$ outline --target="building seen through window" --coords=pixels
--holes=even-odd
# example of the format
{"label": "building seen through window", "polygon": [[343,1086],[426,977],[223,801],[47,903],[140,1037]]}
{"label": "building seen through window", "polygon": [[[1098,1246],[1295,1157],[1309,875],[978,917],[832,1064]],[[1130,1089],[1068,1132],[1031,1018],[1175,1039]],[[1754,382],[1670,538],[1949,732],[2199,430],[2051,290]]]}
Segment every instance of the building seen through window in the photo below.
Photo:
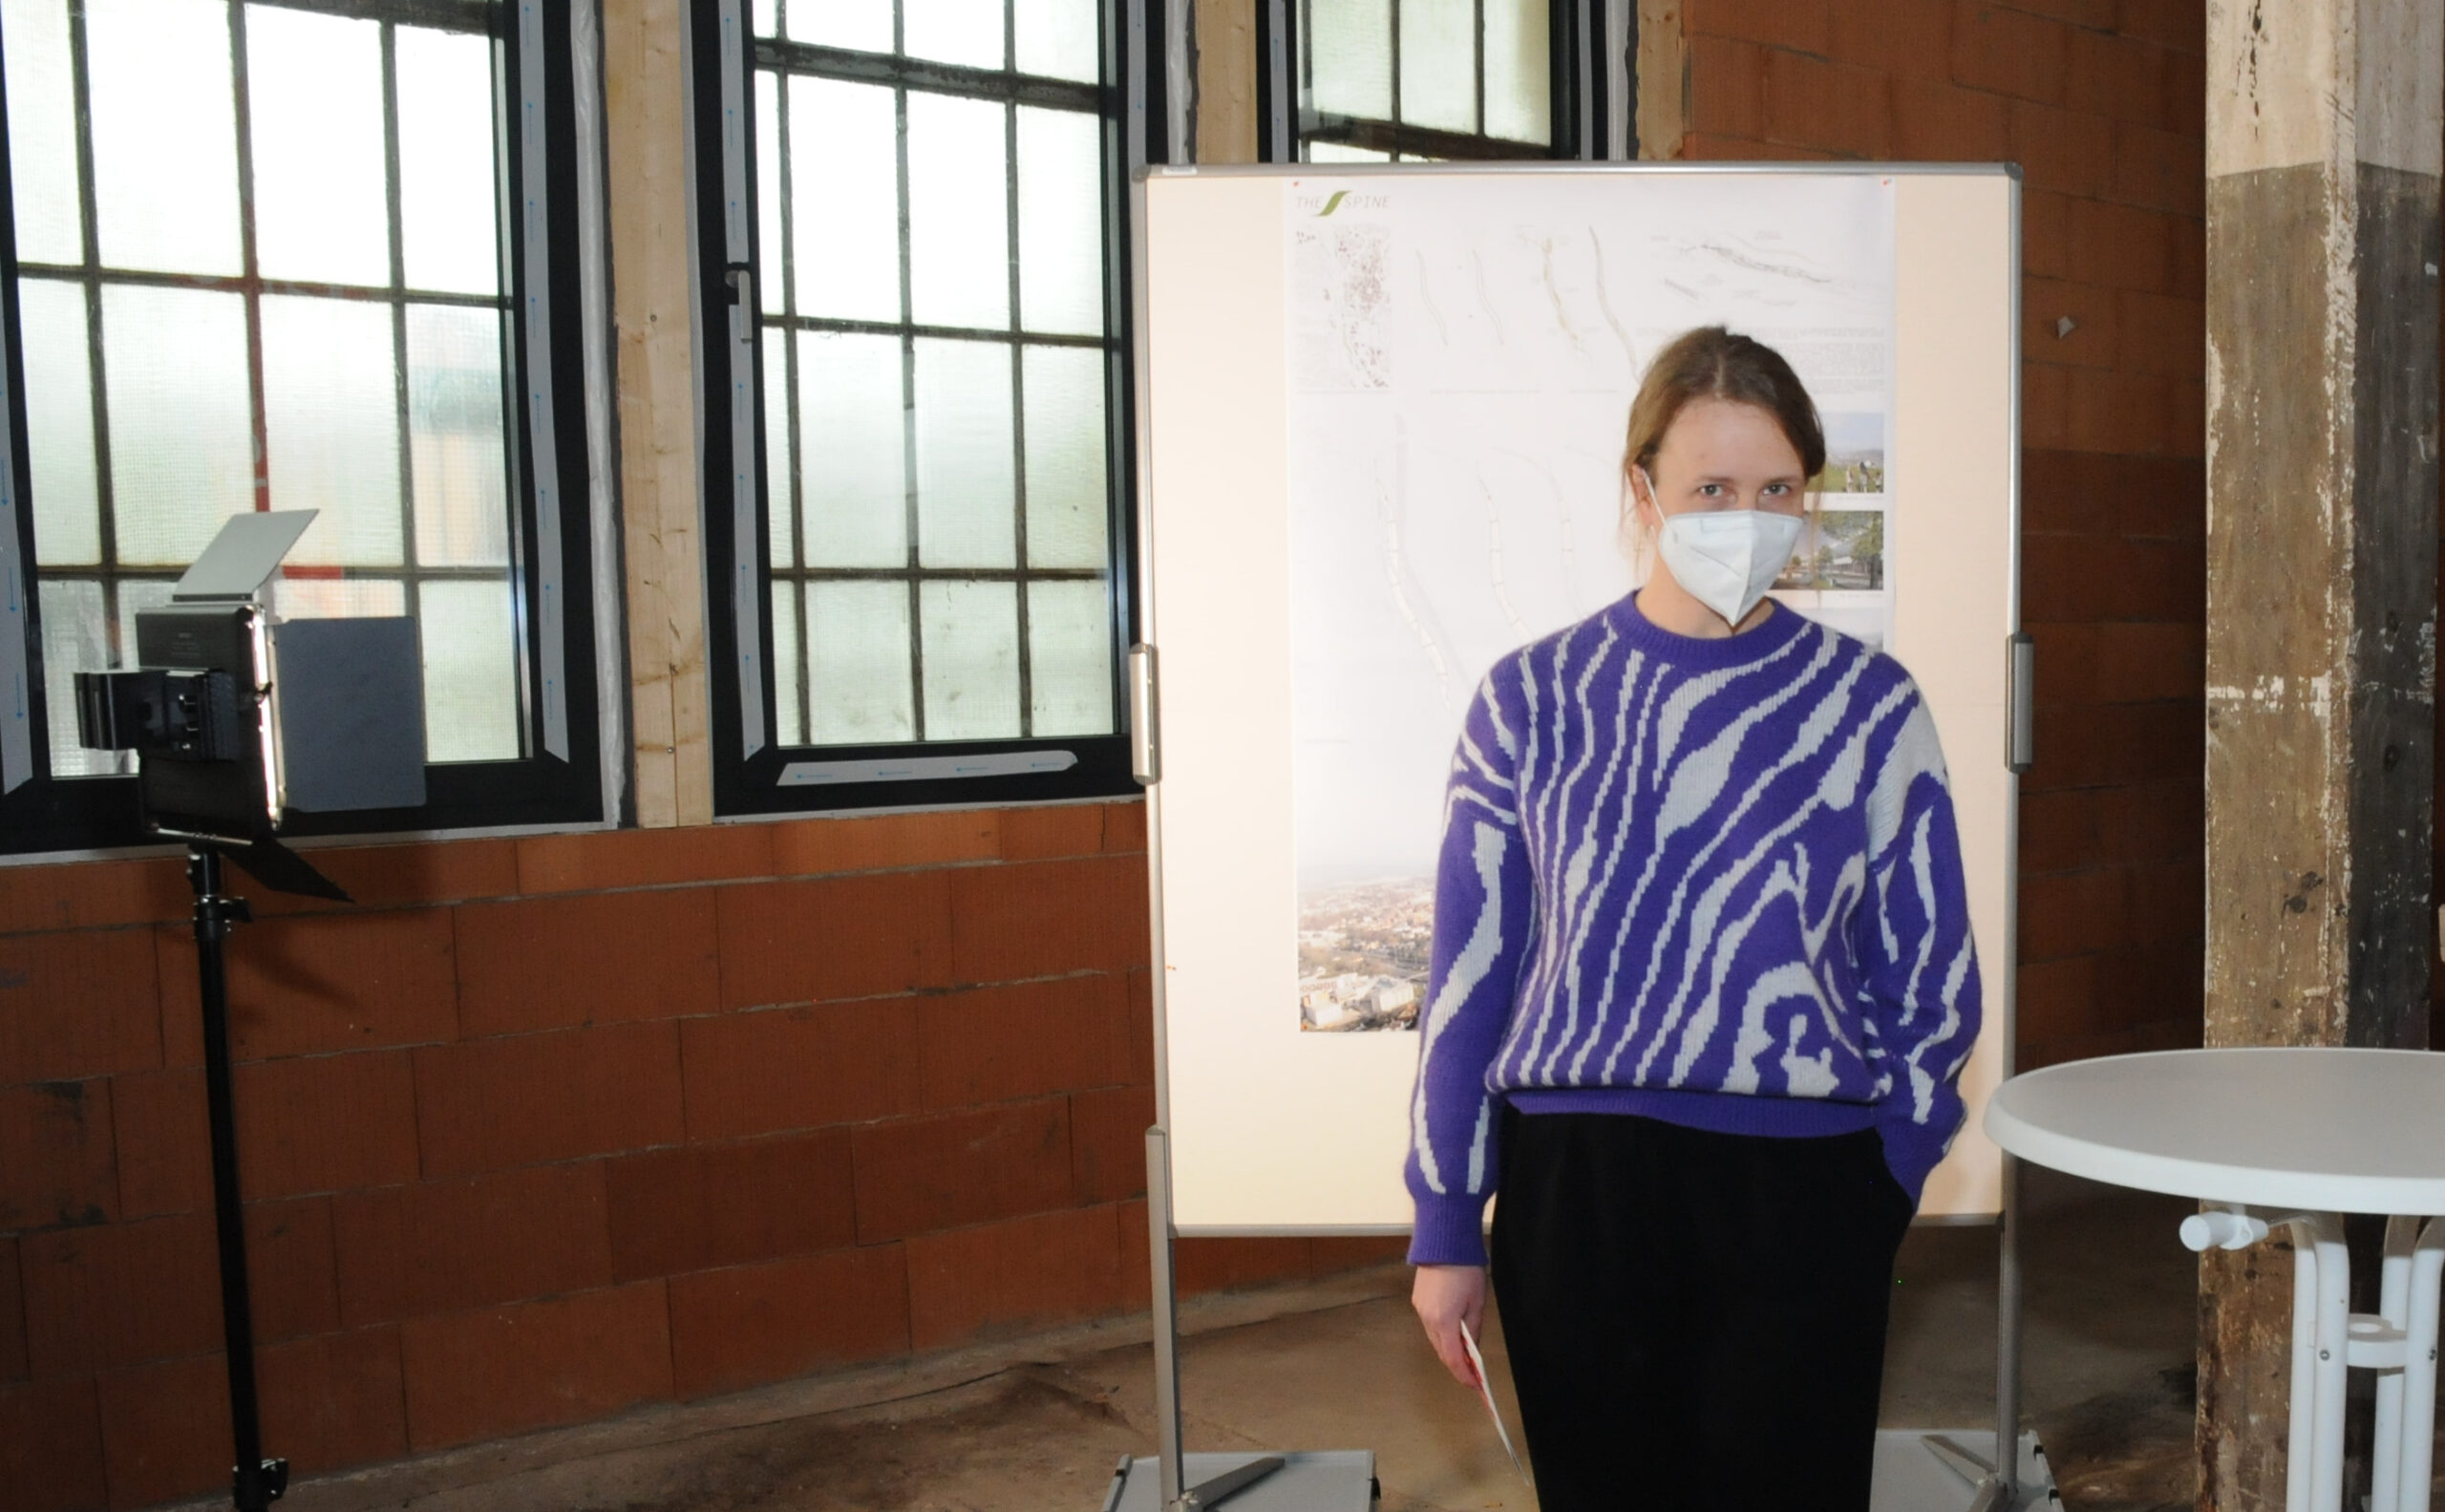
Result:
{"label": "building seen through window", "polygon": [[76,748],[70,673],[132,656],[134,613],[159,603],[226,516],[251,509],[319,509],[272,595],[280,615],[411,614],[421,634],[431,761],[514,759],[525,754],[521,609],[513,590],[518,454],[503,207],[503,5],[481,0],[355,0],[320,6],[195,0],[0,0],[31,490],[53,776],[107,774],[112,757]]}
{"label": "building seen through window", "polygon": [[1116,720],[1110,388],[1116,351],[1107,287],[1111,159],[1102,10],[1096,0],[757,0],[752,14],[761,421],[776,739],[780,746],[840,747],[1112,735]]}

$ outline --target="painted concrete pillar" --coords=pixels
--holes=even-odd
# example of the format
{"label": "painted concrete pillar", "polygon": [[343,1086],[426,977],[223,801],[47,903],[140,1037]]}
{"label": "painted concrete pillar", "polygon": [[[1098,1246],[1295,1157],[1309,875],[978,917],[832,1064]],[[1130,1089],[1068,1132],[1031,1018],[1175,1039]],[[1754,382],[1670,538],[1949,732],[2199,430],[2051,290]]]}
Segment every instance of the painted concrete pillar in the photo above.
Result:
{"label": "painted concrete pillar", "polygon": [[[2430,899],[2438,508],[2439,170],[2445,152],[2445,0],[2213,0],[2208,9],[2206,263],[2207,386],[2206,1044],[2423,1045],[2433,934]],[[2202,1506],[2234,1512],[2284,1504],[2289,1260],[2261,1250],[2201,1259],[2199,1423]]]}

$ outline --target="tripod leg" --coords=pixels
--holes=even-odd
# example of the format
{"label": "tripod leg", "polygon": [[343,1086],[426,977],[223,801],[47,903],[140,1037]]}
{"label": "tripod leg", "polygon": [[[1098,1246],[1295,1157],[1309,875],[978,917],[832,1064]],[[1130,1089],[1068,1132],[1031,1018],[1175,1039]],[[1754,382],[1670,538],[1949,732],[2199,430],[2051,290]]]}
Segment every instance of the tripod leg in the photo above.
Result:
{"label": "tripod leg", "polygon": [[190,849],[188,872],[195,898],[194,925],[202,1012],[211,1157],[231,1417],[234,1442],[233,1499],[239,1512],[262,1512],[286,1490],[287,1461],[263,1459],[241,1192],[235,1136],[224,946],[236,925],[251,917],[244,900],[223,894],[222,856],[210,846],[197,845]]}

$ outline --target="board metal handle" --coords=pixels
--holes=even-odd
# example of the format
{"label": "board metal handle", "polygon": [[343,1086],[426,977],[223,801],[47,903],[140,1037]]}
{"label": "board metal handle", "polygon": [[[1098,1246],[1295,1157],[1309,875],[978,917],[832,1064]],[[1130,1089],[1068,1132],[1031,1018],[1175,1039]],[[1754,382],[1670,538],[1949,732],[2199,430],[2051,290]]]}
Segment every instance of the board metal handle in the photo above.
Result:
{"label": "board metal handle", "polygon": [[2006,764],[2014,775],[2028,772],[2034,764],[2034,688],[2035,640],[2025,631],[2016,631],[2008,637],[2008,720]]}
{"label": "board metal handle", "polygon": [[1154,786],[1160,778],[1159,749],[1156,649],[1148,643],[1134,644],[1129,650],[1129,713],[1131,731],[1132,775],[1140,785]]}

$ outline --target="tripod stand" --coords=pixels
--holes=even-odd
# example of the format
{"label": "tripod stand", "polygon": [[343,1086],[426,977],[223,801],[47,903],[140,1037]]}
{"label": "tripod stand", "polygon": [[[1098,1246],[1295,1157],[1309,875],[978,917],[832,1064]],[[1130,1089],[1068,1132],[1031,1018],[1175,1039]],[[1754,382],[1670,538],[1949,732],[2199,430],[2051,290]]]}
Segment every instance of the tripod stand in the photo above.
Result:
{"label": "tripod stand", "polygon": [[212,1170],[230,1412],[234,1443],[233,1500],[238,1512],[261,1512],[286,1492],[289,1470],[286,1459],[263,1456],[239,1166],[236,1146],[224,946],[238,925],[253,919],[246,900],[223,891],[224,848],[249,872],[275,888],[347,901],[347,895],[292,852],[266,839],[242,848],[201,838],[188,839],[187,875],[194,897],[193,924],[202,1017]]}

